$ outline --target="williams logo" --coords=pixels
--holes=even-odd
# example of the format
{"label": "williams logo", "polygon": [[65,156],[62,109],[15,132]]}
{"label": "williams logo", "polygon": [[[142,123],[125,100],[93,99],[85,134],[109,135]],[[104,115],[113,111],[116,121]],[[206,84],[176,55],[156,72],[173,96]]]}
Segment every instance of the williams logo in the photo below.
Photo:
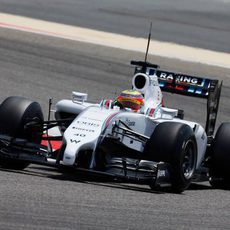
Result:
{"label": "williams logo", "polygon": [[76,140],[70,139],[70,142],[73,143],[77,144],[81,141],[80,140]]}
{"label": "williams logo", "polygon": [[135,122],[133,121],[131,121],[127,118],[126,117],[125,123],[126,125],[131,126],[135,126]]}

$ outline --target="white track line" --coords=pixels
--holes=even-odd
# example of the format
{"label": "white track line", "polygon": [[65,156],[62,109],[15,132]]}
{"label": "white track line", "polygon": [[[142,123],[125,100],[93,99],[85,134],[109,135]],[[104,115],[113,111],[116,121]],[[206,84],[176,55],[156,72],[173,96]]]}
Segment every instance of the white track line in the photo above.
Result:
{"label": "white track line", "polygon": [[[145,52],[147,41],[146,39],[133,37],[89,29],[46,21],[8,14],[0,13],[0,27],[9,28],[24,31],[40,34],[63,38],[78,41],[111,47],[134,51]],[[162,42],[154,40],[151,40],[151,44],[149,50],[149,54],[163,57],[179,59],[185,61],[205,64],[227,68],[230,68],[230,54],[226,53],[213,51],[197,48],[175,44],[166,42]]]}

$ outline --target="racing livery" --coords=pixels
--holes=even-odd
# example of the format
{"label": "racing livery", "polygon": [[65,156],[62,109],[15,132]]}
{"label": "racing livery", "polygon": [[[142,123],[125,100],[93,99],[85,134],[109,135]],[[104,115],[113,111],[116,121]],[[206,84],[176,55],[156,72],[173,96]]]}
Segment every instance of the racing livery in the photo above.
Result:
{"label": "racing livery", "polygon": [[[73,92],[72,99],[59,101],[55,106],[54,120],[44,120],[40,105],[28,99],[20,97],[10,97],[4,100],[0,106],[0,166],[8,168],[23,169],[31,163],[35,163],[60,167],[70,167],[80,171],[102,175],[125,181],[130,181],[147,184],[153,189],[170,186],[173,192],[183,192],[190,184],[195,175],[205,169],[212,186],[217,187],[223,187],[230,184],[230,150],[230,123],[223,123],[214,135],[215,126],[222,83],[216,80],[165,71],[153,64],[140,61],[132,61],[131,65],[135,65],[135,72],[132,81],[132,89],[123,91],[121,95],[115,100],[105,99],[96,104],[87,102],[87,94]],[[182,110],[168,108],[164,106],[162,91],[203,98],[207,100],[207,116],[205,128],[196,122],[184,120]],[[59,134],[55,136],[50,135],[49,131],[58,126]],[[58,140],[60,145],[53,145]]]}

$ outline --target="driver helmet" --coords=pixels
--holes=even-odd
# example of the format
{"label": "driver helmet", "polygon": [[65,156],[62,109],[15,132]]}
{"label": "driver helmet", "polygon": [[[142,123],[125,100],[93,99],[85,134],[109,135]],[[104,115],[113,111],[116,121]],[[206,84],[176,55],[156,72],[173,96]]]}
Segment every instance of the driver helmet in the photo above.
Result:
{"label": "driver helmet", "polygon": [[123,107],[133,109],[131,110],[138,111],[144,103],[144,99],[141,93],[135,90],[124,90],[117,98],[117,100]]}

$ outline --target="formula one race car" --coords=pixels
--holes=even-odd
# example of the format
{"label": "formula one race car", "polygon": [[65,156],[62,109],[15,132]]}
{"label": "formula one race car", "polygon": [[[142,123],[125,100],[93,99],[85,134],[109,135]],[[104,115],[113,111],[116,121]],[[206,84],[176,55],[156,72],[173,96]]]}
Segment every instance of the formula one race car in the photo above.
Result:
{"label": "formula one race car", "polygon": [[[102,175],[125,181],[129,181],[148,184],[153,189],[169,185],[172,191],[180,193],[189,186],[196,172],[200,172],[201,167],[208,169],[210,183],[215,187],[230,185],[230,123],[224,123],[219,127],[214,138],[214,132],[222,83],[215,80],[164,71],[159,69],[157,65],[140,61],[132,61],[131,64],[135,65],[135,72],[132,82],[132,90],[123,91],[116,100],[103,100],[97,104],[87,102],[87,94],[73,92],[72,100],[61,100],[55,106],[55,120],[44,121],[42,111],[39,104],[28,99],[13,96],[4,100],[0,106],[0,163],[1,167],[17,169],[24,169],[31,163],[35,163],[60,167],[70,167],[80,171]],[[162,91],[203,98],[207,99],[207,119],[205,128],[195,122],[183,120],[183,111],[164,107]],[[60,136],[51,136],[49,130],[54,128],[56,125],[59,129]],[[59,141],[60,145],[53,145]]]}

